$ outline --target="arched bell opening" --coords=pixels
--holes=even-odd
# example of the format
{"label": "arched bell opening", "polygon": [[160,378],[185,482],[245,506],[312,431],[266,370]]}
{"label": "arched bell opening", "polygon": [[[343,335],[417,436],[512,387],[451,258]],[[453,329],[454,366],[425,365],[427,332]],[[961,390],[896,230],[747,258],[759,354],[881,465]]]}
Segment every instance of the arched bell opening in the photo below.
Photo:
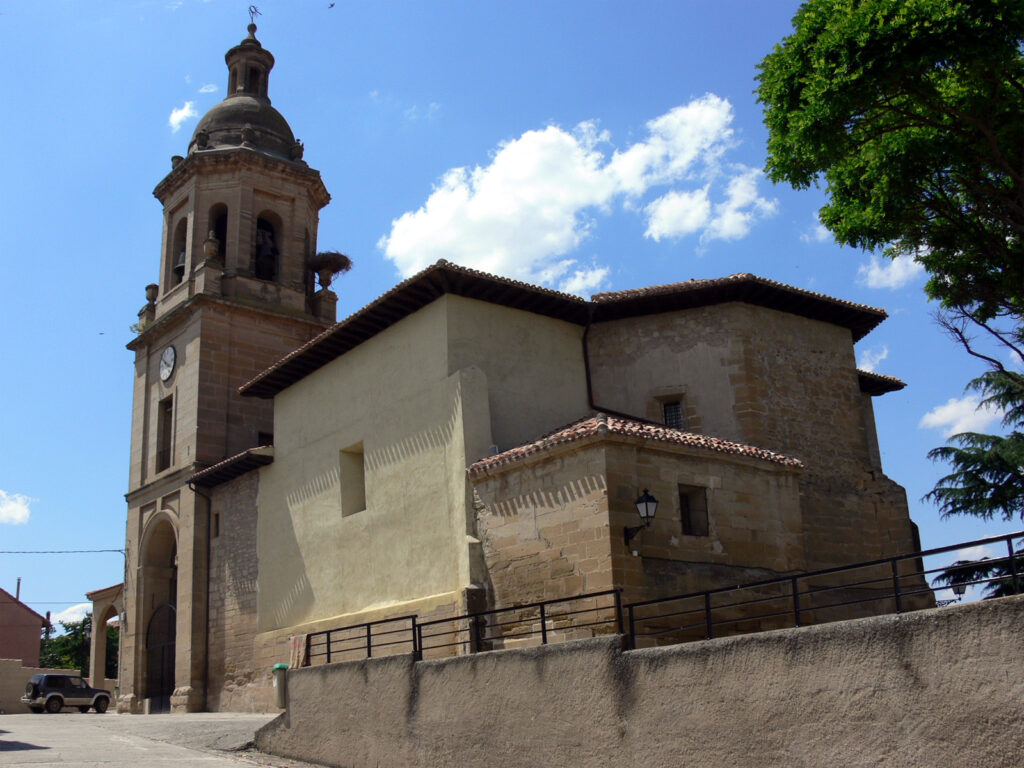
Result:
{"label": "arched bell opening", "polygon": [[258,279],[268,281],[276,281],[279,273],[280,251],[280,238],[282,231],[281,220],[277,215],[269,211],[264,211],[257,218],[255,237],[252,260],[252,273]]}
{"label": "arched bell opening", "polygon": [[226,246],[228,223],[228,209],[226,205],[221,202],[211,207],[208,218],[209,226],[209,230],[218,241],[217,256],[220,264],[224,264],[226,255]]}
{"label": "arched bell opening", "polygon": [[173,287],[181,283],[184,277],[186,268],[186,249],[187,219],[183,216],[178,222],[175,228],[169,258],[168,286]]}
{"label": "arched bell opening", "polygon": [[170,712],[170,699],[175,687],[175,645],[177,590],[177,544],[175,530],[169,519],[157,520],[144,543],[143,566],[143,595],[146,617],[144,643],[145,656],[143,689],[145,698],[150,700],[150,712]]}

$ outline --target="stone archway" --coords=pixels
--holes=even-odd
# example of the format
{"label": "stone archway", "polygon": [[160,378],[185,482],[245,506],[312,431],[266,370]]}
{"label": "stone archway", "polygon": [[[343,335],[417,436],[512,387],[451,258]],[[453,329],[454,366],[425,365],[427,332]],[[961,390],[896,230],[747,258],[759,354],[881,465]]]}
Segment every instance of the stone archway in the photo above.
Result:
{"label": "stone archway", "polygon": [[[119,632],[124,633],[126,630],[123,619],[124,613],[124,603],[123,584],[120,584],[87,593],[87,598],[92,601],[92,628],[90,658],[90,682],[94,687],[110,688],[106,683],[107,625],[111,619],[117,619]],[[110,685],[117,686],[117,681],[113,680]],[[112,689],[112,693],[118,693]]]}
{"label": "stone archway", "polygon": [[177,534],[170,518],[164,517],[153,522],[144,539],[142,559],[142,598],[144,623],[135,630],[142,641],[143,663],[143,698],[149,700],[149,712],[170,712],[170,699],[175,687],[175,643],[177,600]]}

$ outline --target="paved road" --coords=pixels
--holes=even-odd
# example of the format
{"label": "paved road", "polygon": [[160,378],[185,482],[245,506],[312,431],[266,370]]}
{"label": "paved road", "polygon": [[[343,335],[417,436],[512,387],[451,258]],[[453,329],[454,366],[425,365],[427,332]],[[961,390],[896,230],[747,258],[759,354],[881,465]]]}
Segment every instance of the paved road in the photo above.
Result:
{"label": "paved road", "polygon": [[201,766],[205,768],[239,768],[243,766],[272,766],[276,768],[309,768],[309,764],[257,753],[251,743],[256,729],[276,716],[227,713],[210,713],[179,715],[128,715],[64,712],[57,714],[17,714],[0,716],[0,766],[71,766],[112,768],[124,767],[167,768],[182,766]]}

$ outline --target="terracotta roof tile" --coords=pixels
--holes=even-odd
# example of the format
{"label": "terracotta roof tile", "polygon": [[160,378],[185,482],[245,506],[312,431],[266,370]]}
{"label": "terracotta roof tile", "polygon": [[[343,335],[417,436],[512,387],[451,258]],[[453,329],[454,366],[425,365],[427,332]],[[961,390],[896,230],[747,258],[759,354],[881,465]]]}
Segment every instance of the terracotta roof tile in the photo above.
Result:
{"label": "terracotta roof tile", "polygon": [[519,446],[495,455],[483,458],[471,465],[468,470],[471,475],[480,474],[490,469],[515,462],[528,456],[542,452],[554,446],[577,441],[594,436],[608,433],[641,438],[717,452],[754,458],[796,468],[805,466],[800,460],[783,454],[749,445],[684,431],[649,422],[621,418],[599,413],[552,432],[531,443]]}
{"label": "terracotta roof tile", "polygon": [[712,280],[695,280],[630,290],[596,294],[590,303],[576,296],[460,266],[441,260],[400,283],[358,311],[329,328],[296,349],[240,387],[240,394],[269,398],[299,380],[445,294],[449,293],[528,311],[582,325],[730,302],[743,302],[815,319],[848,328],[856,342],[887,317],[884,310],[826,296],[746,273]]}
{"label": "terracotta roof tile", "polygon": [[880,374],[874,372],[857,369],[859,384],[861,391],[872,396],[880,395],[900,390],[906,387],[906,383],[896,377]]}
{"label": "terracotta roof tile", "polygon": [[265,466],[273,462],[273,446],[257,446],[241,452],[233,456],[223,460],[192,475],[188,482],[205,487],[213,487],[260,467]]}
{"label": "terracotta roof tile", "polygon": [[694,279],[672,283],[625,290],[599,293],[593,295],[591,300],[596,304],[615,302],[637,297],[664,295],[688,291],[695,291],[703,288],[732,285],[743,282],[750,282],[781,289],[789,293],[802,295],[844,306],[887,316],[886,311],[880,308],[848,301],[817,292],[810,291],[749,273],[737,273],[732,275],[713,279]]}

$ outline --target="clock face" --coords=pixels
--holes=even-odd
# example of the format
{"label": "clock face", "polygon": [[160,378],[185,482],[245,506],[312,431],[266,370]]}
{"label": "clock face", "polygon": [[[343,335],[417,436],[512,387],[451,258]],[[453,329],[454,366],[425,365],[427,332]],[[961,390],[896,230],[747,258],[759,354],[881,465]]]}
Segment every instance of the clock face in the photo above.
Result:
{"label": "clock face", "polygon": [[176,361],[176,349],[171,345],[165,348],[160,357],[159,372],[161,381],[167,381],[173,373]]}

